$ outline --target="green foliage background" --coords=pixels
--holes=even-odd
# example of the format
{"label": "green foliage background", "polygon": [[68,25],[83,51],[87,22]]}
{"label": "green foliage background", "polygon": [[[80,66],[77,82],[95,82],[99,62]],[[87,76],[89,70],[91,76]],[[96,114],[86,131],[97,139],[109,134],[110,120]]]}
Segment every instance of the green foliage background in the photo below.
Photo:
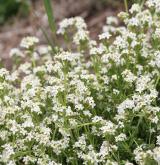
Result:
{"label": "green foliage background", "polygon": [[2,24],[11,17],[19,13],[20,13],[21,16],[26,16],[29,11],[29,0],[0,0],[0,24]]}

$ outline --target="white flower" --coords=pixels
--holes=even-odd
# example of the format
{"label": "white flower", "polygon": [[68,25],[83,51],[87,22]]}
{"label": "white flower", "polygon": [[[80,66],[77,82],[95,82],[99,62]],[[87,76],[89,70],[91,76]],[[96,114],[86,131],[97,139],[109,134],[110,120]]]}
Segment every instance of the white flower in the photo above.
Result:
{"label": "white flower", "polygon": [[122,76],[123,76],[125,81],[129,83],[131,83],[135,81],[136,80],[136,76],[129,70],[127,69],[122,72]]}
{"label": "white flower", "polygon": [[100,116],[96,116],[92,118],[92,122],[97,123],[97,122],[104,123],[104,121],[102,117]]}
{"label": "white flower", "polygon": [[27,117],[27,118],[23,124],[22,123],[22,127],[26,128],[29,127],[34,127],[34,125],[31,118],[29,117]]}
{"label": "white flower", "polygon": [[73,40],[75,44],[80,45],[81,42],[88,40],[88,33],[89,35],[88,31],[84,30],[80,30],[82,29],[78,30],[78,31],[74,36]]}
{"label": "white flower", "polygon": [[160,147],[156,147],[155,149],[154,147],[153,153],[153,157],[159,165],[160,161]]}
{"label": "white flower", "polygon": [[72,18],[68,19],[64,19],[62,22],[61,21],[59,25],[60,27],[57,32],[59,34],[64,34],[65,33],[65,29],[69,26],[73,25],[74,21],[74,19]]}
{"label": "white flower", "polygon": [[107,159],[106,165],[118,165],[118,163],[114,161],[108,160]]}
{"label": "white flower", "polygon": [[42,45],[38,47],[38,52],[42,55],[47,54],[53,49],[49,46],[45,45]]}
{"label": "white flower", "polygon": [[101,45],[98,47],[93,47],[90,51],[91,56],[92,55],[101,54],[105,52],[105,47]]}
{"label": "white flower", "polygon": [[86,139],[85,135],[81,135],[83,136],[80,136],[77,142],[75,142],[74,147],[77,148],[81,148],[83,150],[87,149],[86,148]]}
{"label": "white flower", "polygon": [[5,162],[9,161],[10,156],[14,154],[15,152],[14,153],[14,149],[10,144],[6,144],[2,146],[4,149],[2,153],[2,155],[1,159],[4,163]]}
{"label": "white flower", "polygon": [[108,39],[112,36],[109,32],[105,32],[99,35],[99,40]]}
{"label": "white flower", "polygon": [[31,72],[30,68],[31,70],[31,63],[27,62],[25,63],[20,65],[18,69],[20,73],[21,72],[22,72],[26,74],[30,74]]}
{"label": "white flower", "polygon": [[125,141],[127,138],[125,134],[123,133],[119,134],[119,135],[115,137],[115,141],[117,142],[121,141]]}
{"label": "white flower", "polygon": [[11,161],[8,162],[7,165],[16,165],[16,163],[15,162],[11,160]]}
{"label": "white flower", "polygon": [[133,100],[126,99],[126,100],[121,103],[117,108],[118,108],[118,112],[119,114],[123,114],[124,113],[126,109],[131,109],[135,107],[135,104]]}
{"label": "white flower", "polygon": [[93,115],[89,112],[91,111],[86,110],[82,112],[84,113],[83,114],[86,116],[91,117]]}
{"label": "white flower", "polygon": [[75,17],[71,18],[67,19],[67,18],[60,22],[58,31],[56,32],[59,34],[64,34],[68,27],[71,26],[76,25],[74,26],[78,29],[76,30],[80,30],[84,29],[82,30],[86,29],[86,25],[84,21],[81,17]]}
{"label": "white flower", "polygon": [[95,106],[95,105],[94,101],[92,97],[88,97],[87,96],[86,101],[93,109]]}
{"label": "white flower", "polygon": [[131,14],[132,12],[132,14],[136,12],[137,13],[141,11],[141,6],[138,4],[133,4],[130,10],[129,10]]}
{"label": "white flower", "polygon": [[139,26],[140,24],[139,20],[137,18],[133,17],[134,18],[129,19],[129,21],[128,25],[131,26]]}
{"label": "white flower", "polygon": [[103,142],[101,146],[100,151],[99,153],[102,158],[104,158],[108,155],[111,150],[109,143],[110,142],[104,141]]}
{"label": "white flower", "polygon": [[115,132],[116,126],[114,125],[115,124],[110,121],[106,121],[105,125],[100,128],[100,130],[101,130],[103,134],[114,134]]}
{"label": "white flower", "polygon": [[12,50],[11,48],[10,54],[9,52],[10,57],[16,56],[20,57],[24,57],[24,54],[17,48],[13,48]]}
{"label": "white flower", "polygon": [[157,145],[160,145],[160,135],[158,136],[157,137]]}
{"label": "white flower", "polygon": [[113,24],[117,25],[118,23],[118,19],[116,17],[110,16],[111,17],[107,17],[106,23],[109,25]]}
{"label": "white flower", "polygon": [[125,165],[135,165],[133,163],[127,162],[126,161]]}
{"label": "white flower", "polygon": [[35,45],[35,44],[39,42],[39,39],[35,37],[31,36],[29,36],[24,38],[23,38],[20,44],[21,47],[28,49]]}
{"label": "white flower", "polygon": [[149,75],[146,75],[139,77],[136,82],[136,91],[140,92],[140,93],[146,89],[148,88],[149,83],[151,80],[150,76]]}

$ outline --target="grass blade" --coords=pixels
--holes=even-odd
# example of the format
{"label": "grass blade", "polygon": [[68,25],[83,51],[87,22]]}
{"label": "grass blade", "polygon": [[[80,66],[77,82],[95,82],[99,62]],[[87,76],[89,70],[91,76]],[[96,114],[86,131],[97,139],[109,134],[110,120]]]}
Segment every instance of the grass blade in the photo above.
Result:
{"label": "grass blade", "polygon": [[53,36],[53,40],[54,46],[58,46],[57,38],[56,33],[56,24],[54,16],[53,11],[51,0],[43,0],[44,2],[44,4],[46,12],[48,18],[49,26]]}
{"label": "grass blade", "polygon": [[56,28],[55,19],[53,13],[52,4],[51,6],[51,1],[49,0],[43,0],[44,2],[44,4],[47,15],[50,28],[53,33],[56,33]]}

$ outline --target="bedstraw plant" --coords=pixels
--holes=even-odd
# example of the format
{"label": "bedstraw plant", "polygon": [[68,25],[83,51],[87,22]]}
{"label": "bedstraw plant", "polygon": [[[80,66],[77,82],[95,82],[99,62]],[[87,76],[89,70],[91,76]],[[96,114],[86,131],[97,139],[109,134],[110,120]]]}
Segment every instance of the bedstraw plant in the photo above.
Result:
{"label": "bedstraw plant", "polygon": [[30,36],[23,39],[20,44],[20,48],[15,48],[11,50],[10,55],[14,61],[12,72],[2,67],[0,70],[0,164],[5,165],[83,165],[160,165],[160,0],[147,0],[143,6],[137,4],[133,4],[129,11],[119,13],[118,18],[124,21],[124,26],[119,26],[119,22],[117,17],[108,17],[103,28],[103,33],[99,35],[99,41],[92,40],[89,35],[86,24],[81,17],[68,18],[60,22],[57,34],[64,36],[64,40],[66,44],[71,45],[73,49],[65,49],[58,47],[55,52],[51,46],[39,45],[39,40],[35,37]]}

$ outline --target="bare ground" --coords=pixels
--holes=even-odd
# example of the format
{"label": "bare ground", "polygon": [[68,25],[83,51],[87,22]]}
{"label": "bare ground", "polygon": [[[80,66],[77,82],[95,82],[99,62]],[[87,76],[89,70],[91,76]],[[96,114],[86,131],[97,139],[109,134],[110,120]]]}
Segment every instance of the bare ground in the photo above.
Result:
{"label": "bare ground", "polygon": [[[57,23],[62,20],[62,19],[67,17],[67,18],[79,15],[83,17],[86,21],[88,25],[88,28],[92,37],[92,38],[96,39],[97,35],[101,30],[104,23],[105,23],[106,17],[112,15],[116,15],[123,7],[123,5],[117,1],[108,0],[104,3],[100,0],[52,0],[54,11],[54,15]],[[29,35],[33,35],[39,37],[41,41],[41,43],[46,43],[46,40],[42,32],[40,26],[44,29],[49,32],[48,23],[43,4],[43,0],[32,0],[31,9],[29,10],[31,10],[27,18],[13,18],[9,21],[5,25],[0,27],[0,55],[3,59],[8,60],[8,57],[10,49],[18,46],[22,38]]]}

